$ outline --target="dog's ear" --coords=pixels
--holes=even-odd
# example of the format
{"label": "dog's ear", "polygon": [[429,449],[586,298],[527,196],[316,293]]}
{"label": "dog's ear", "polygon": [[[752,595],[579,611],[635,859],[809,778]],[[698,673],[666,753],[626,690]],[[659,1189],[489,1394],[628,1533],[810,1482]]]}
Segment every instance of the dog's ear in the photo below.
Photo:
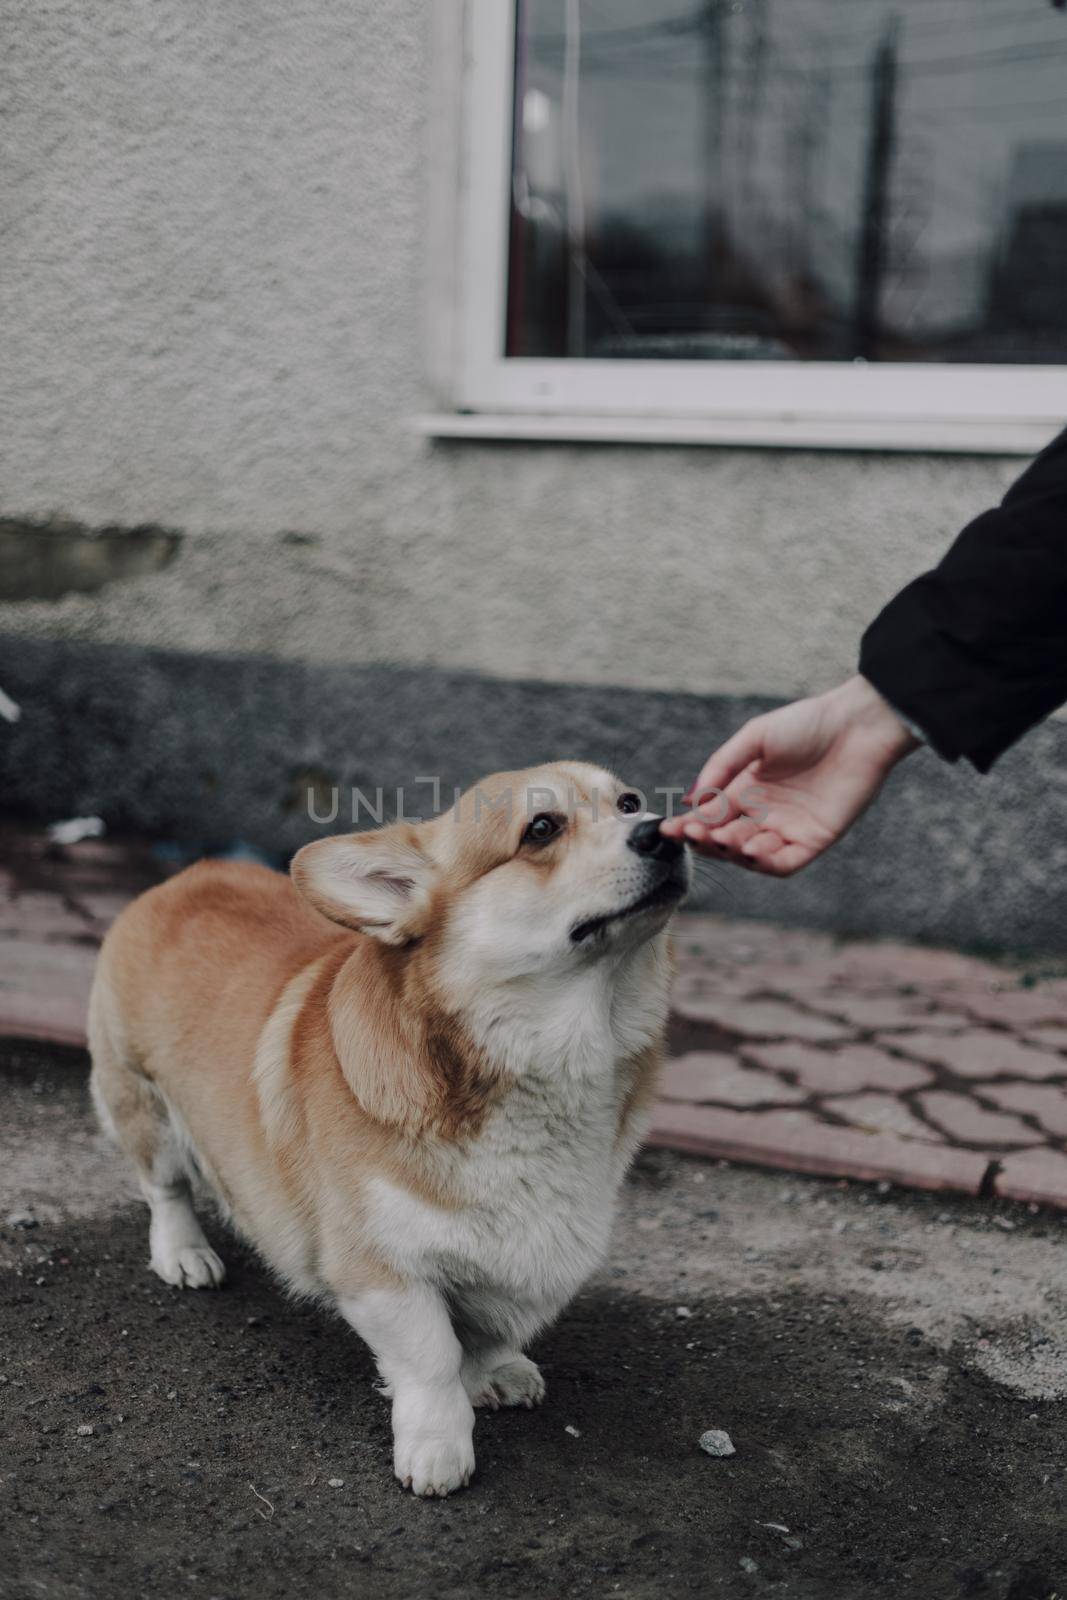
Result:
{"label": "dog's ear", "polygon": [[378,830],[328,838],[303,847],[293,859],[289,872],[297,889],[317,910],[331,920],[391,944],[403,944],[419,933],[422,916],[427,909],[437,868],[420,847],[415,826],[400,824]]}

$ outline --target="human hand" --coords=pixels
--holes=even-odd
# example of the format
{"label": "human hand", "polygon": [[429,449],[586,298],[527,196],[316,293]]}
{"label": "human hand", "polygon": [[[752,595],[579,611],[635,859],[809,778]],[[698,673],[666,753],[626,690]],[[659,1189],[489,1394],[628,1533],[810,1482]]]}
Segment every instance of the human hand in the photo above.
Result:
{"label": "human hand", "polygon": [[920,743],[868,680],[857,674],[834,690],[783,707],[750,720],[709,759],[685,798],[695,810],[663,821],[660,831],[669,837],[684,838],[699,854],[730,861],[784,878],[802,869],[841,837],[874,799],[894,766]]}

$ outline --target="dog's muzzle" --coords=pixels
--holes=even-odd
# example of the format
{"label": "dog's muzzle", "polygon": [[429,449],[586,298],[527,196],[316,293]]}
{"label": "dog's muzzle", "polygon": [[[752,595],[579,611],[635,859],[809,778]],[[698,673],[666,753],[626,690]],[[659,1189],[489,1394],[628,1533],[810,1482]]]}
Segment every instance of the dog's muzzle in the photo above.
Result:
{"label": "dog's muzzle", "polygon": [[658,816],[644,819],[633,826],[627,838],[627,847],[639,855],[665,863],[677,861],[684,855],[684,846],[680,841],[663,835],[660,831],[660,824],[663,819]]}

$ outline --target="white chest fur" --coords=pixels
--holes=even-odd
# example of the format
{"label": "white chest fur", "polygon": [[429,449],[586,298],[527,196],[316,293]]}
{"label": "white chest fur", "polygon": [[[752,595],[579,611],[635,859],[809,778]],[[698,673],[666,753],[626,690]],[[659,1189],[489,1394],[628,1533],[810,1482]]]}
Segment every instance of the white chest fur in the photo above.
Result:
{"label": "white chest fur", "polygon": [[477,1142],[448,1162],[449,1179],[458,1203],[446,1209],[430,1205],[380,1176],[370,1181],[370,1223],[378,1249],[400,1274],[430,1281],[467,1306],[470,1316],[504,1334],[525,1338],[558,1311],[603,1258],[608,1245],[614,1199],[626,1162],[616,1148],[617,1098],[609,1081],[579,1104],[547,1103],[538,1086],[522,1085],[489,1118]]}
{"label": "white chest fur", "polygon": [[457,1203],[447,1208],[429,1205],[410,1191],[379,1176],[369,1181],[369,1223],[377,1248],[398,1273],[436,1283],[460,1309],[460,1317],[487,1333],[521,1343],[555,1315],[606,1255],[616,1194],[640,1130],[631,1126],[620,1140],[620,1123],[633,1080],[625,1063],[657,1037],[665,1008],[666,987],[646,966],[640,983],[623,991],[584,994],[581,1005],[555,1010],[549,1034],[528,1011],[517,1028],[513,1013],[505,1023],[486,1017],[485,1033],[513,1070],[513,1084],[473,1141],[437,1151],[440,1173]]}

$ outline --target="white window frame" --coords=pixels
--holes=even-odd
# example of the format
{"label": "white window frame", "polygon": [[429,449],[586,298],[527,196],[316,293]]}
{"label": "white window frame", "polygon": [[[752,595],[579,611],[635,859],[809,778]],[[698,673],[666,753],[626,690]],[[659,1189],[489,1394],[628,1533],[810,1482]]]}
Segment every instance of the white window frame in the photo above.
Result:
{"label": "white window frame", "polygon": [[[743,361],[655,361],[506,358],[503,352],[506,309],[513,121],[515,0],[438,0],[436,112],[431,118],[431,302],[435,371],[442,409],[415,420],[420,431],[433,435],[613,440],[1030,454],[1067,422],[1067,366]],[[443,227],[457,229],[452,248],[441,248]],[[440,137],[453,141],[452,160],[441,153]]]}

